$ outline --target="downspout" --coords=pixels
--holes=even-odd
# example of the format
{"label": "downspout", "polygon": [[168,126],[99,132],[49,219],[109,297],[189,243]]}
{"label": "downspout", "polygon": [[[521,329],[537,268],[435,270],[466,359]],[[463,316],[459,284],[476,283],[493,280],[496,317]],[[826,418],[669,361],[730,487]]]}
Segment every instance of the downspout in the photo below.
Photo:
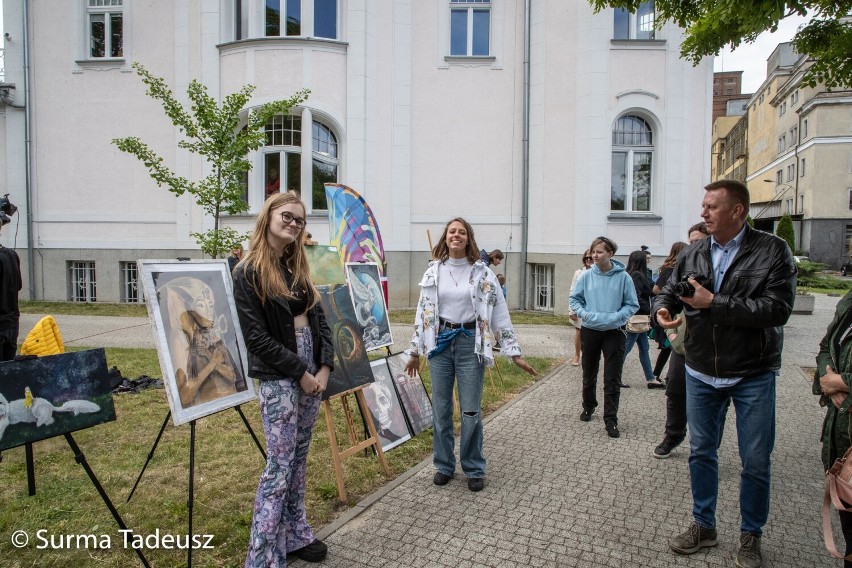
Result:
{"label": "downspout", "polygon": [[523,157],[522,170],[522,184],[521,269],[520,309],[524,310],[528,309],[527,300],[527,270],[528,244],[529,224],[528,220],[529,210],[529,168],[530,96],[530,41],[531,19],[531,0],[525,0],[524,7],[524,48],[523,73],[524,77],[523,84],[523,126],[522,153]]}
{"label": "downspout", "polygon": [[25,190],[26,200],[27,260],[28,288],[29,300],[35,300],[34,250],[33,241],[33,223],[31,189],[32,154],[31,149],[31,108],[30,87],[29,40],[28,19],[29,1],[23,0],[23,47],[25,126]]}

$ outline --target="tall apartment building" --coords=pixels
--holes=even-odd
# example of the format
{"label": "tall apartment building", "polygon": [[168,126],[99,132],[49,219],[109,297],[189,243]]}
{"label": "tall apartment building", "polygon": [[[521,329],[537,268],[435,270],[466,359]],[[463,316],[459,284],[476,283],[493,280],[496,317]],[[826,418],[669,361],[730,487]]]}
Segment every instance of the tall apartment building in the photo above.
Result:
{"label": "tall apartment building", "polygon": [[310,98],[289,116],[276,118],[267,125],[267,145],[252,155],[248,183],[249,213],[225,218],[225,225],[248,232],[275,175],[281,188],[300,190],[308,208],[308,228],[316,241],[329,242],[322,181],[340,181],[358,190],[370,204],[380,224],[387,255],[391,307],[413,306],[428,255],[427,229],[437,238],[449,217],[464,216],[473,224],[480,247],[505,250],[510,305],[565,313],[571,276],[583,251],[595,236],[607,234],[627,253],[643,244],[662,252],[698,219],[701,188],[710,174],[707,149],[710,131],[712,66],[708,60],[696,66],[679,58],[682,30],[670,25],[655,31],[653,0],[634,13],[608,9],[595,15],[586,0],[176,0],[164,3],[133,0],[71,0],[67,2],[4,1],[7,95],[0,106],[0,182],[20,209],[14,224],[3,228],[0,243],[19,249],[25,280],[23,298],[84,301],[139,301],[134,261],[139,258],[201,257],[190,233],[210,228],[213,222],[187,195],[178,198],[153,183],[142,165],[110,144],[113,137],[138,136],[159,152],[177,173],[195,180],[207,173],[207,165],[178,148],[179,136],[130,66],[136,60],[167,81],[182,100],[191,78],[200,80],[217,99],[250,84],[257,86],[248,109],[309,87]]}
{"label": "tall apartment building", "polygon": [[782,215],[789,214],[794,221],[798,249],[807,253],[811,259],[837,268],[849,254],[849,244],[852,237],[852,135],[852,91],[827,91],[822,85],[812,89],[801,84],[802,77],[812,62],[796,53],[789,42],[778,45],[768,60],[767,78],[749,103],[749,154],[747,182],[752,196],[752,215],[758,228],[773,231]]}

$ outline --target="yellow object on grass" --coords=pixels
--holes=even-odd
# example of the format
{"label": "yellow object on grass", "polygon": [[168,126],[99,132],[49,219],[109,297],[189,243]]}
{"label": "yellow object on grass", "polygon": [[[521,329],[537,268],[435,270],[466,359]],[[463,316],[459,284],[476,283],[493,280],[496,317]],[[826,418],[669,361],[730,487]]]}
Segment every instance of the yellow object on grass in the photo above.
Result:
{"label": "yellow object on grass", "polygon": [[42,356],[58,354],[65,352],[64,346],[61,334],[53,317],[48,315],[41,319],[37,323],[29,333],[22,345],[21,350],[21,355],[31,355]]}

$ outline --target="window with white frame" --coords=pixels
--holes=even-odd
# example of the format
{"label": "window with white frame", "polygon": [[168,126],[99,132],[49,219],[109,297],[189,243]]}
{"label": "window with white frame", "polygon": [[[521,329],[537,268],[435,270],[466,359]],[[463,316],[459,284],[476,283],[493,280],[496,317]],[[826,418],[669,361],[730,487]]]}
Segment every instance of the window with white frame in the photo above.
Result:
{"label": "window with white frame", "polygon": [[265,36],[301,36],[301,0],[265,0],[264,10]]}
{"label": "window with white frame", "polygon": [[794,179],[795,171],[795,164],[790,164],[788,165],[787,166],[787,181],[791,181]]}
{"label": "window with white frame", "polygon": [[554,308],[553,302],[554,292],[554,265],[550,264],[531,264],[531,273],[533,309],[538,310],[552,311]]}
{"label": "window with white frame", "polygon": [[234,18],[235,40],[246,39],[249,37],[248,25],[249,23],[249,8],[252,0],[234,0]]}
{"label": "window with white frame", "polygon": [[450,56],[491,56],[491,0],[450,0]]}
{"label": "window with white frame", "polygon": [[788,198],[790,199],[785,200],[786,214],[792,214],[793,212],[793,198]]}
{"label": "window with white frame", "polygon": [[808,134],[808,120],[804,119],[802,123],[802,140],[806,139]]}
{"label": "window with white frame", "polygon": [[124,9],[123,0],[87,0],[87,17],[88,58],[123,58]]}
{"label": "window with white frame", "polygon": [[337,0],[314,0],[313,10],[314,14],[314,27],[313,36],[318,37],[332,39],[337,39]]}
{"label": "window with white frame", "polygon": [[144,301],[140,290],[138,278],[137,263],[134,261],[122,261],[120,264],[120,301],[127,303],[138,303]]}
{"label": "window with white frame", "polygon": [[653,0],[649,0],[641,3],[634,14],[622,8],[616,8],[614,12],[614,31],[613,38],[617,40],[651,40],[655,39],[655,9]]}
{"label": "window with white frame", "polygon": [[778,148],[777,150],[779,154],[784,152],[786,148],[786,133],[778,138]]}
{"label": "window with white frame", "polygon": [[338,147],[337,138],[329,127],[315,120],[313,124],[312,147],[312,209],[327,210],[327,206],[324,183],[336,183],[338,179]]}
{"label": "window with white frame", "polygon": [[96,281],[95,262],[91,261],[69,261],[67,265],[68,269],[68,284],[69,288],[68,293],[69,300],[73,302],[96,302]]}
{"label": "window with white frame", "polygon": [[779,116],[783,116],[786,112],[787,106],[786,100],[779,105]]}
{"label": "window with white frame", "polygon": [[265,128],[265,142],[263,164],[265,199],[281,191],[282,179],[286,181],[285,191],[291,190],[301,193],[301,145],[302,135],[301,117],[292,115],[276,115],[269,120]]}
{"label": "window with white frame", "polygon": [[776,185],[781,185],[783,182],[783,170],[777,170],[776,173]]}
{"label": "window with white frame", "polygon": [[806,173],[806,160],[807,159],[803,158],[800,161],[800,177],[805,177]]}
{"label": "window with white frame", "polygon": [[790,129],[790,141],[791,145],[796,145],[798,141],[798,128],[799,127],[795,126]]}
{"label": "window with white frame", "polygon": [[611,197],[611,210],[629,212],[647,212],[651,210],[653,146],[653,132],[647,120],[635,115],[624,115],[617,120],[612,132]]}

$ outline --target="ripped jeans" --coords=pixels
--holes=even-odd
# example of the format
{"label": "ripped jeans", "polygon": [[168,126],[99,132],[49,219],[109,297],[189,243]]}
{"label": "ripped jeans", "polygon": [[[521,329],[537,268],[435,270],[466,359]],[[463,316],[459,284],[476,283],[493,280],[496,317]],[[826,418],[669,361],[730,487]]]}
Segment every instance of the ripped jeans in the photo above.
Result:
{"label": "ripped jeans", "polygon": [[459,399],[462,418],[460,445],[460,459],[463,472],[470,478],[482,478],[485,474],[486,461],[483,454],[483,431],[481,408],[484,374],[484,366],[474,352],[474,332],[460,332],[445,349],[429,358],[434,417],[433,438],[433,463],[438,471],[450,476],[455,472],[456,461],[454,453],[453,404],[452,400],[454,382],[458,383]]}

